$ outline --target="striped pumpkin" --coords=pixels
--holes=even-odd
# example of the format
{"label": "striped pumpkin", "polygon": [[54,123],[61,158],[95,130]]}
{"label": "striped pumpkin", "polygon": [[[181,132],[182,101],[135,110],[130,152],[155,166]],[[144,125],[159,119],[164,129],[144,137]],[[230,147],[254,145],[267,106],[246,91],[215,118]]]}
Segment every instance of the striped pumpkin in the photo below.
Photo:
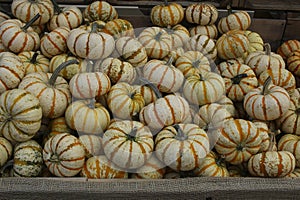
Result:
{"label": "striped pumpkin", "polygon": [[85,177],[91,179],[124,179],[128,178],[128,173],[122,169],[119,168],[113,163],[104,155],[100,155],[102,156],[94,156],[88,159],[85,163],[81,172],[80,171],[80,176]]}
{"label": "striped pumpkin", "polygon": [[234,119],[232,120],[228,120],[224,123],[223,127],[219,132],[219,138],[217,142],[214,147],[219,154],[224,156],[226,161],[233,165],[240,164],[247,161],[260,150],[260,147],[262,140],[258,131],[257,127],[251,122],[247,120],[239,119]]}
{"label": "striped pumpkin", "polygon": [[63,133],[54,136],[49,139],[46,143],[43,150],[43,159],[45,164],[51,173],[56,176],[61,177],[71,177],[77,175],[82,169],[84,165],[85,161],[85,151],[83,146],[78,138],[67,133]]}
{"label": "striped pumpkin", "polygon": [[82,29],[78,28],[71,30],[69,36],[67,40],[67,46],[70,51],[76,56],[83,58],[90,59],[94,60],[101,59],[108,57],[113,51],[115,47],[115,45],[114,38],[110,35],[106,33],[101,32],[97,32],[97,24],[93,24],[93,27],[91,31],[86,31]]}
{"label": "striped pumpkin", "polygon": [[184,96],[190,103],[198,105],[202,105],[219,101],[225,92],[225,84],[223,78],[219,75],[213,72],[201,72],[203,73],[196,74],[191,76],[187,78],[183,86],[183,92]]}
{"label": "striped pumpkin", "polygon": [[34,177],[39,176],[42,170],[43,162],[43,156],[42,154],[43,150],[41,146],[34,140],[28,140],[30,141],[23,142],[16,145],[14,149],[13,168],[13,176],[28,177]]}
{"label": "striped pumpkin", "polygon": [[41,37],[44,32],[45,32],[45,28],[46,28],[45,24],[40,24],[42,25],[32,25],[31,27],[33,30],[35,32]]}
{"label": "striped pumpkin", "polygon": [[45,24],[53,17],[54,13],[54,9],[53,4],[51,0],[37,0],[33,1],[29,0],[13,0],[11,5],[11,9],[12,13],[15,17],[19,19],[23,22],[27,22],[31,20],[35,15],[39,14],[41,15],[39,19],[35,22],[32,25]]}
{"label": "striped pumpkin", "polygon": [[118,14],[115,8],[107,2],[105,1],[95,1],[93,2],[87,6],[83,12],[83,14],[84,18],[85,18],[92,22],[93,21],[100,20],[105,22],[110,21],[114,19],[118,18]]}
{"label": "striped pumpkin", "polygon": [[192,37],[186,42],[185,47],[186,51],[199,51],[211,61],[211,62],[215,60],[217,56],[217,49],[214,40],[205,35],[201,35],[199,34]]}
{"label": "striped pumpkin", "polygon": [[228,66],[228,68],[222,71],[221,75],[223,78],[225,83],[226,91],[227,96],[233,101],[243,101],[244,98],[247,93],[253,89],[258,87],[258,81],[254,72],[250,67],[244,64],[233,64]]}
{"label": "striped pumpkin", "polygon": [[206,157],[210,150],[209,140],[207,135],[205,131],[198,126],[194,124],[178,124],[174,126],[168,126],[166,127],[158,133],[155,139],[155,154],[159,160],[172,169],[176,171],[189,171],[194,169],[199,166],[202,161],[202,159]]}
{"label": "striped pumpkin", "polygon": [[126,170],[136,169],[144,165],[151,156],[154,148],[154,143],[152,134],[149,128],[145,126],[141,123],[136,121],[123,120],[121,121],[113,121],[105,132],[103,136],[103,144],[104,152],[108,159],[118,166]]}
{"label": "striped pumpkin", "polygon": [[171,64],[172,60],[172,57],[168,62],[154,59],[146,63],[143,69],[143,77],[149,81],[150,82],[157,86],[158,89],[162,92],[169,93],[178,91],[181,88],[184,81],[184,76],[182,72]]}
{"label": "striped pumpkin", "polygon": [[202,71],[207,72],[211,71],[210,63],[207,57],[204,56],[201,52],[197,51],[187,51],[177,59],[175,64],[176,68],[180,70],[183,74],[185,78],[190,77],[188,76],[194,75],[200,72],[201,73]]}
{"label": "striped pumpkin", "polygon": [[106,23],[104,28],[103,31],[104,32],[112,36],[116,39],[122,37],[130,37],[134,38],[135,37],[134,28],[133,30],[133,25],[128,21],[124,19],[114,19],[110,21],[109,21]]}
{"label": "striped pumpkin", "polygon": [[0,135],[5,137],[7,139],[12,142],[21,142],[29,140],[37,133],[41,126],[42,112],[39,100],[34,96],[28,92],[24,90],[18,89],[14,89],[5,92],[1,94],[0,99]]}
{"label": "striped pumpkin", "polygon": [[284,178],[299,178],[300,176],[300,168],[298,168],[296,167],[293,172],[290,173],[285,176]]}
{"label": "striped pumpkin", "polygon": [[126,119],[131,119],[136,116],[138,116],[141,109],[145,106],[145,102],[143,97],[142,94],[136,92],[135,88],[127,83],[123,82],[122,82],[115,84],[110,90],[107,97],[107,103],[110,110],[114,116],[115,118]]}
{"label": "striped pumpkin", "polygon": [[166,0],[165,3],[161,5],[157,5],[153,7],[152,7],[151,11],[150,16],[151,21],[154,25],[162,27],[174,26],[180,23],[184,18],[184,11],[183,7],[179,4],[175,2],[169,3]]}
{"label": "striped pumpkin", "polygon": [[93,24],[97,23],[95,24],[97,24],[96,30],[98,30],[95,32],[102,32],[104,28],[106,23],[103,21],[99,20],[91,22],[87,21],[86,22],[86,18],[83,24],[84,25],[79,26],[78,28],[82,29],[89,32],[92,30]]}
{"label": "striped pumpkin", "polygon": [[296,160],[296,167],[300,167],[300,150],[299,152],[300,144],[300,137],[297,135],[291,134],[287,134],[283,136],[282,136],[278,142],[278,150],[281,151],[287,151],[293,154]]}
{"label": "striped pumpkin", "polygon": [[196,176],[203,177],[229,177],[229,173],[227,169],[225,161],[222,157],[215,153],[216,152],[211,151],[201,162],[198,167],[196,167],[193,171],[193,172]]}
{"label": "striped pumpkin", "polygon": [[147,85],[133,85],[134,89],[134,90],[136,93],[140,93],[143,97],[145,104],[145,106],[157,100],[158,97],[156,95],[154,91],[150,86],[146,84]]}
{"label": "striped pumpkin", "polygon": [[22,52],[18,54],[18,56],[21,60],[25,69],[25,75],[30,73],[37,72],[45,72],[45,73],[49,72],[49,63],[50,65],[49,59],[44,56],[45,55],[38,53],[40,52],[27,51],[26,52]]}
{"label": "striped pumpkin", "polygon": [[87,72],[85,73],[81,73],[75,74],[72,78],[69,83],[70,89],[72,96],[81,99],[87,99],[92,98],[106,94],[110,89],[111,85],[111,82],[109,78],[105,73],[99,72]]}
{"label": "striped pumpkin", "polygon": [[68,105],[71,101],[71,94],[69,90],[69,86],[66,80],[58,76],[61,69],[69,65],[77,62],[76,60],[72,60],[61,64],[57,70],[53,74],[49,73],[39,72],[29,74],[24,77],[19,85],[19,88],[28,91],[38,98],[40,102],[42,109],[43,113],[43,117],[51,118],[51,119],[59,117],[63,115]]}
{"label": "striped pumpkin", "polygon": [[172,44],[172,36],[168,34],[165,30],[159,27],[150,27],[146,28],[139,34],[138,39],[140,43],[144,46],[147,54],[149,58],[156,59],[161,59],[168,55],[171,50],[173,49]]}
{"label": "striped pumpkin", "polygon": [[257,128],[259,132],[260,136],[262,140],[261,146],[259,152],[263,152],[267,151],[270,145],[271,141],[271,139],[269,135],[269,131],[270,131],[267,123],[263,121],[255,120],[253,122],[254,124]]}
{"label": "striped pumpkin", "polygon": [[282,56],[285,60],[291,55],[292,55],[293,52],[300,49],[300,41],[296,40],[288,40],[284,42],[277,48],[277,53]]}
{"label": "striped pumpkin", "polygon": [[102,137],[95,135],[81,135],[80,134],[79,139],[85,150],[86,156],[86,158],[89,158],[95,156],[99,156],[104,154],[102,142]]}
{"label": "striped pumpkin", "polygon": [[235,118],[239,118],[237,109],[235,107],[235,103],[233,103],[233,101],[225,95],[223,95],[221,99],[215,103],[219,104],[229,112],[231,116]]}
{"label": "striped pumpkin", "polygon": [[4,52],[8,52],[8,51],[4,45],[0,37],[0,53]]}
{"label": "striped pumpkin", "polygon": [[246,30],[250,27],[251,23],[251,18],[249,14],[245,11],[239,11],[232,13],[229,9],[229,13],[228,16],[224,17],[221,18],[218,23],[218,29],[221,34],[223,34],[229,31],[230,30]]}
{"label": "striped pumpkin", "polygon": [[172,56],[173,60],[172,64],[174,65],[179,57],[183,55],[185,52],[184,48],[182,47],[180,47],[176,49],[169,52],[170,53],[161,60],[168,61],[171,59]]}
{"label": "striped pumpkin", "polygon": [[8,160],[9,160],[13,153],[13,145],[9,142],[10,141],[4,138],[5,137],[0,137],[0,168],[5,165]]}
{"label": "striped pumpkin", "polygon": [[263,51],[264,47],[264,42],[261,36],[257,33],[252,31],[247,30],[243,32],[249,41],[249,46],[248,53],[254,52],[257,51]]}
{"label": "striped pumpkin", "polygon": [[289,71],[290,71],[296,76],[300,77],[300,49],[295,51],[287,58],[287,67]]}
{"label": "striped pumpkin", "polygon": [[137,67],[141,67],[145,65],[147,63],[148,59],[147,53],[145,48],[136,38],[126,37],[122,37],[116,40],[116,50],[118,54],[124,61],[129,62],[132,66]]}
{"label": "striped pumpkin", "polygon": [[65,53],[67,50],[67,46],[66,42],[70,32],[70,29],[69,29],[65,27],[58,27],[49,33],[44,35],[41,39],[41,44],[40,48],[43,55],[49,58],[51,58],[54,56]]}
{"label": "striped pumpkin", "polygon": [[[9,20],[5,20],[7,21],[1,23],[0,28],[0,38],[4,47],[8,49],[10,51],[15,53],[19,53],[23,51],[33,51],[37,50],[40,46],[40,38],[39,36],[30,26],[33,21],[33,20],[29,22],[26,24],[23,23],[19,20],[15,19],[11,19]],[[36,19],[38,18],[34,18],[32,19]]]}
{"label": "striped pumpkin", "polygon": [[93,134],[100,134],[104,132],[110,123],[110,116],[108,110],[99,103],[95,103],[94,101],[82,100],[78,101],[76,101],[70,104],[67,109],[65,113],[66,122],[69,127],[78,132]]}
{"label": "striped pumpkin", "polygon": [[273,52],[271,52],[271,47],[268,43],[264,45],[265,47],[265,51],[258,51],[249,53],[245,60],[245,64],[246,64],[252,68],[257,76],[258,76],[264,71],[272,68],[273,69],[284,69],[286,65],[284,60],[283,59],[280,55]]}
{"label": "striped pumpkin", "polygon": [[25,70],[22,62],[20,58],[14,54],[9,52],[4,52],[0,53],[0,94],[7,90],[12,89],[18,87],[19,84],[23,78],[25,74]]}
{"label": "striped pumpkin", "polygon": [[206,35],[210,38],[213,39],[217,39],[218,35],[218,31],[216,25],[212,24],[213,25],[200,25],[190,28],[189,32],[190,32],[191,37],[195,36],[196,35]]}
{"label": "striped pumpkin", "polygon": [[242,58],[238,58],[236,59],[231,59],[221,62],[217,65],[215,69],[216,73],[220,74],[223,73],[224,69],[226,71],[231,65],[235,65],[244,64],[244,62]]}
{"label": "striped pumpkin", "polygon": [[280,117],[286,112],[288,111],[289,107],[290,97],[286,90],[279,86],[271,84],[271,78],[269,78],[265,81],[264,85],[252,90],[246,94],[244,98],[243,105],[247,113],[251,118],[256,119],[263,120],[267,121],[274,120]]}
{"label": "striped pumpkin", "polygon": [[98,71],[104,73],[110,78],[111,84],[115,84],[119,82],[125,82],[131,84],[133,84],[137,77],[137,70],[128,62],[122,61],[116,58],[110,57],[95,63],[96,68],[95,71]]}
{"label": "striped pumpkin", "polygon": [[166,29],[167,33],[169,33],[172,37],[172,46],[174,50],[179,49],[177,48],[183,47],[188,40],[189,40],[190,36],[190,34],[187,28],[182,25],[178,24],[174,26]]}
{"label": "striped pumpkin", "polygon": [[214,5],[206,3],[193,3],[195,4],[190,4],[185,10],[185,17],[187,21],[187,22],[202,25],[211,25],[215,23],[218,18],[218,11]]}
{"label": "striped pumpkin", "polygon": [[11,17],[3,12],[0,11],[0,24],[5,21],[9,19],[11,19]]}

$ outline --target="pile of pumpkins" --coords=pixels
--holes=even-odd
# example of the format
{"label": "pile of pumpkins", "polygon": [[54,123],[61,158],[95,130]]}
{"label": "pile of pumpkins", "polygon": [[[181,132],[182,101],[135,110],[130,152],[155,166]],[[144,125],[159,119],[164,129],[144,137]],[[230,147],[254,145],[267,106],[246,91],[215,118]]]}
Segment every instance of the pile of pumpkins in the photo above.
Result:
{"label": "pile of pumpkins", "polygon": [[[244,11],[229,12],[227,17],[220,18],[214,5],[207,3],[194,3],[184,8],[178,3],[166,3],[152,7],[150,19],[154,26],[141,28],[138,33],[129,21],[119,18],[117,10],[106,1],[95,1],[82,10],[75,6],[59,7],[54,0],[12,0],[11,15],[0,13],[0,177],[48,177],[123,178],[135,178],[152,179],[194,177],[241,177],[245,176],[266,177],[300,177],[300,89],[296,87],[300,74],[300,42],[296,40],[285,41],[276,52],[272,52],[270,45],[265,43],[258,33],[248,30],[251,24],[251,17]],[[183,20],[191,26],[187,27],[180,24]]]}

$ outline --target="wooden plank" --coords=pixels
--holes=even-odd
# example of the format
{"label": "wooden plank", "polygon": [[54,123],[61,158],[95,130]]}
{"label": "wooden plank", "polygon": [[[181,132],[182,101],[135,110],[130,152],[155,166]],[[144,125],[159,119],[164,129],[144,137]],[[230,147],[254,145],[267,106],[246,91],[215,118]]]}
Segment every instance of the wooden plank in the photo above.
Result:
{"label": "wooden plank", "polygon": [[300,1],[298,0],[246,0],[245,3],[245,8],[249,9],[260,10],[273,10],[290,11],[300,11]]}
{"label": "wooden plank", "polygon": [[287,17],[287,22],[283,37],[283,40],[286,41],[286,40],[295,39],[300,40],[300,29],[297,27],[300,27],[300,12],[288,12]]}

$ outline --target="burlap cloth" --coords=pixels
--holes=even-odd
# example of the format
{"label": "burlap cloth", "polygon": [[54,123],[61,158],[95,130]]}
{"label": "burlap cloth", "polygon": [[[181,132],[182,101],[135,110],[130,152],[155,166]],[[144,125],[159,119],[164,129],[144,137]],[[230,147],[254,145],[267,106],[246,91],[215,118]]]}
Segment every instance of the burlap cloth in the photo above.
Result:
{"label": "burlap cloth", "polygon": [[193,178],[154,180],[135,180],[131,179],[127,180],[86,180],[82,178],[0,178],[0,199],[5,199],[9,200],[14,199],[80,199],[135,199],[198,199],[208,199],[206,200],[216,199],[300,199],[300,179],[283,179],[247,178]]}

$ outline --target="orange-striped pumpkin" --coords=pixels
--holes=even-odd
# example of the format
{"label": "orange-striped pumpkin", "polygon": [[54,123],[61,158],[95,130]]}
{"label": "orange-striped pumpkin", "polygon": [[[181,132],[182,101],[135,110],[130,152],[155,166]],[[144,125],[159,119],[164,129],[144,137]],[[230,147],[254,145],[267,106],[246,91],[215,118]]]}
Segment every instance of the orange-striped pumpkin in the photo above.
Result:
{"label": "orange-striped pumpkin", "polygon": [[190,32],[191,37],[192,37],[199,34],[202,35],[206,35],[210,38],[213,39],[217,39],[218,35],[218,31],[216,25],[212,24],[213,25],[200,25],[190,28],[189,32]]}
{"label": "orange-striped pumpkin", "polygon": [[95,1],[93,2],[87,6],[83,12],[83,14],[84,18],[85,18],[92,22],[93,21],[100,20],[105,22],[110,21],[114,19],[118,18],[118,14],[116,10],[112,5],[105,1]]}
{"label": "orange-striped pumpkin", "polygon": [[56,176],[61,177],[71,177],[77,175],[82,169],[84,165],[85,161],[85,151],[83,146],[78,138],[67,133],[63,133],[54,136],[49,139],[46,143],[43,150],[43,159],[45,164],[51,173]]}
{"label": "orange-striped pumpkin", "polygon": [[136,93],[140,93],[143,97],[145,104],[145,106],[157,100],[158,97],[156,95],[154,91],[149,85],[145,84],[146,85],[133,85],[134,89],[134,90]]}
{"label": "orange-striped pumpkin", "polygon": [[54,13],[54,9],[53,4],[51,0],[37,0],[33,1],[29,0],[13,0],[11,7],[12,14],[23,22],[29,22],[35,15],[39,14],[41,15],[39,19],[35,22],[32,25],[45,24],[53,17]]}
{"label": "orange-striped pumpkin", "polygon": [[225,95],[223,95],[221,99],[215,103],[222,105],[223,107],[224,108],[229,112],[231,116],[235,118],[239,118],[237,108],[236,110],[235,103],[233,103],[233,101]]}
{"label": "orange-striped pumpkin", "polygon": [[147,126],[144,126],[141,122],[128,120],[122,120],[118,121],[115,121],[110,124],[108,128],[105,132],[103,136],[103,144],[104,152],[108,159],[118,166],[126,170],[136,169],[144,165],[151,156],[154,149],[154,145],[153,136],[150,130]]}
{"label": "orange-striped pumpkin", "polygon": [[296,76],[300,77],[300,49],[295,51],[287,58],[287,67],[289,71],[290,71]]}
{"label": "orange-striped pumpkin", "polygon": [[254,119],[264,120],[267,121],[274,120],[282,116],[286,112],[288,111],[290,102],[290,97],[287,91],[283,88],[279,86],[274,85],[271,83],[271,79],[270,77],[265,81],[264,85],[254,89],[247,93],[244,98],[243,105],[248,115]]}
{"label": "orange-striped pumpkin", "polygon": [[278,142],[278,150],[281,151],[287,151],[293,154],[296,160],[296,167],[300,167],[300,150],[299,152],[300,144],[300,138],[298,135],[290,134],[285,134],[287,135],[283,135]]}
{"label": "orange-striped pumpkin", "polygon": [[35,32],[41,37],[44,32],[45,32],[45,28],[46,28],[45,24],[40,24],[42,25],[32,25],[31,27],[33,30]]}
{"label": "orange-striped pumpkin", "polygon": [[195,4],[190,4],[185,10],[185,17],[187,21],[187,22],[202,25],[211,25],[215,23],[218,18],[218,11],[214,5],[206,3],[193,3]]}
{"label": "orange-striped pumpkin", "polygon": [[218,23],[218,29],[221,34],[223,34],[229,31],[230,30],[246,30],[250,27],[251,23],[251,18],[249,14],[245,11],[236,11],[238,12],[230,13],[229,14],[229,15],[220,19]]}
{"label": "orange-striped pumpkin", "polygon": [[175,65],[183,74],[185,78],[203,71],[206,72],[207,72],[211,71],[210,62],[207,57],[204,56],[201,52],[197,51],[187,51],[177,59]]}
{"label": "orange-striped pumpkin", "polygon": [[254,124],[257,128],[259,132],[260,136],[262,140],[261,147],[259,151],[259,152],[263,152],[268,150],[269,147],[271,142],[271,137],[270,139],[269,132],[270,130],[267,123],[263,121],[255,120],[253,122]]}
{"label": "orange-striped pumpkin", "polygon": [[277,48],[277,53],[283,57],[283,59],[287,59],[293,52],[300,49],[300,41],[296,40],[288,40],[284,42]]}
{"label": "orange-striped pumpkin", "polygon": [[42,112],[42,108],[41,108],[39,100],[34,96],[28,92],[24,90],[18,89],[14,89],[5,92],[1,94],[0,99],[0,131],[0,135],[3,136],[7,139],[12,142],[21,142],[29,140],[37,133],[41,126]]}
{"label": "orange-striped pumpkin", "polygon": [[89,31],[89,33],[92,29],[94,23],[98,24],[97,25],[96,29],[97,31],[95,32],[102,32],[104,28],[106,23],[104,21],[98,20],[96,21],[91,22],[87,21],[84,21],[83,25],[79,26],[78,28],[82,29],[86,31]]}
{"label": "orange-striped pumpkin", "polygon": [[0,137],[0,167],[4,166],[8,160],[9,160],[13,153],[13,145],[5,138],[4,137]]}
{"label": "orange-striped pumpkin", "polygon": [[89,158],[95,156],[99,156],[104,154],[102,142],[102,137],[95,135],[81,135],[80,134],[79,139],[85,150],[86,154],[86,158]]}
{"label": "orange-striped pumpkin", "polygon": [[257,51],[263,51],[264,47],[264,42],[261,36],[257,33],[252,31],[247,30],[243,32],[249,41],[249,46],[248,53],[254,52]]}
{"label": "orange-striped pumpkin", "polygon": [[146,28],[139,34],[138,39],[141,44],[145,47],[148,57],[154,59],[161,59],[168,55],[171,50],[173,49],[172,44],[172,36],[168,34],[165,30],[159,27],[149,27],[147,28]]}
{"label": "orange-striped pumpkin", "polygon": [[293,172],[290,173],[283,177],[286,178],[299,178],[300,176],[300,168],[296,167]]}
{"label": "orange-striped pumpkin", "polygon": [[216,45],[213,39],[210,38],[206,35],[201,35],[199,34],[192,37],[187,41],[185,45],[185,49],[188,51],[199,51],[207,57],[211,62],[215,60],[217,56],[217,50]]}
{"label": "orange-striped pumpkin", "polygon": [[128,20],[122,19],[118,18],[120,19],[114,19],[106,23],[104,28],[103,31],[104,32],[112,36],[116,39],[122,37],[135,37],[134,28],[133,30],[133,25]]}
{"label": "orange-striped pumpkin", "polygon": [[174,50],[179,49],[177,48],[183,47],[188,40],[189,40],[190,36],[190,34],[187,28],[180,24],[177,24],[176,26],[170,27],[166,29],[167,33],[169,33],[172,37],[172,46]]}
{"label": "orange-striped pumpkin", "polygon": [[198,167],[196,167],[193,171],[193,172],[196,176],[203,177],[229,177],[229,172],[227,169],[226,164],[224,158],[223,158],[216,153],[212,151],[206,156],[206,157],[202,159]]}
{"label": "orange-striped pumpkin", "polygon": [[80,133],[94,134],[98,135],[104,132],[110,123],[110,116],[108,110],[103,106],[99,103],[96,102],[96,103],[92,100],[80,100],[74,102],[70,104],[66,110],[65,115],[66,121],[68,126],[74,130],[75,130]]}
{"label": "orange-striped pumpkin", "polygon": [[223,78],[219,75],[213,72],[203,72],[188,77],[185,82],[183,86],[183,92],[184,96],[190,103],[198,105],[202,105],[219,101],[225,92],[225,84]]}
{"label": "orange-striped pumpkin", "polygon": [[70,29],[65,27],[58,27],[49,33],[45,34],[41,39],[41,43],[40,48],[43,55],[49,58],[51,58],[54,56],[65,53],[67,50],[67,44],[66,42],[70,32]]}
{"label": "orange-striped pumpkin", "polygon": [[22,62],[20,58],[14,54],[9,52],[3,52],[1,53],[0,54],[0,75],[1,73],[0,80],[0,94],[7,90],[12,89],[18,87],[19,84],[23,78],[25,74],[25,70]]}
{"label": "orange-striped pumpkin", "polygon": [[182,6],[178,3],[174,2],[170,3],[169,4],[166,0],[165,3],[161,5],[157,5],[153,7],[152,7],[151,11],[150,16],[151,21],[154,25],[162,27],[174,26],[180,23],[184,18],[184,10]]}
{"label": "orange-striped pumpkin", "polygon": [[158,133],[155,139],[155,154],[159,160],[172,169],[176,171],[189,171],[194,169],[200,165],[201,159],[205,158],[210,151],[209,139],[205,131],[198,126],[194,124],[178,124],[173,126],[168,126],[166,127]]}
{"label": "orange-striped pumpkin", "polygon": [[228,69],[231,65],[235,65],[244,64],[244,62],[242,58],[238,58],[236,59],[231,59],[221,62],[216,66],[215,71],[215,72],[219,74],[223,73],[223,71]]}
{"label": "orange-striped pumpkin", "polygon": [[0,37],[0,53],[5,52],[7,52],[8,51],[4,45]]}
{"label": "orange-striped pumpkin", "polygon": [[235,165],[240,164],[247,161],[260,150],[260,147],[262,140],[259,133],[257,128],[251,121],[240,119],[235,119],[231,120],[227,120],[224,124],[223,127],[219,132],[219,138],[217,142],[214,147],[219,154],[224,156],[226,161],[230,163]]}
{"label": "orange-striped pumpkin", "polygon": [[118,54],[124,60],[130,63],[132,66],[137,67],[141,67],[145,65],[147,63],[148,59],[147,53],[145,48],[136,38],[126,37],[122,37],[116,40],[116,50]]}
{"label": "orange-striped pumpkin", "polygon": [[47,58],[42,54],[41,54],[38,52],[29,51],[25,51],[18,54],[18,56],[21,60],[23,64],[25,71],[25,75],[30,73],[37,72],[45,72],[45,73],[49,72],[49,66],[50,62],[48,58]]}
{"label": "orange-striped pumpkin", "polygon": [[11,19],[11,17],[3,12],[0,11],[0,24],[5,21],[9,19]]}
{"label": "orange-striped pumpkin", "polygon": [[102,156],[94,156],[88,159],[85,163],[81,172],[80,171],[80,176],[85,177],[91,179],[127,179],[128,177],[128,173],[122,169],[118,167],[108,159],[105,155],[100,155]]}

